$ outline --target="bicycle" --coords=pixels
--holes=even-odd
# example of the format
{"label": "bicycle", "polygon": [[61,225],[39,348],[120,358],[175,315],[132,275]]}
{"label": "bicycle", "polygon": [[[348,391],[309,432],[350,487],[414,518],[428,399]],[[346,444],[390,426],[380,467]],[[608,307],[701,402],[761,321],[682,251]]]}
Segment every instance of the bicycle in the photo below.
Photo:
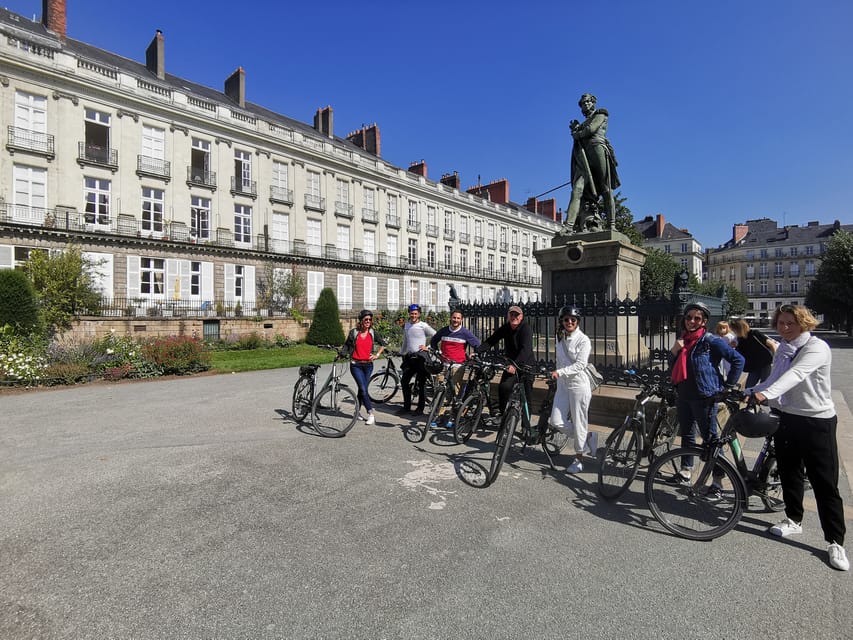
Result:
{"label": "bicycle", "polygon": [[300,366],[300,377],[294,388],[292,410],[294,417],[299,424],[310,414],[313,428],[319,435],[326,437],[342,437],[352,428],[357,420],[360,404],[354,391],[340,380],[345,370],[339,365],[340,361],[349,359],[334,345],[317,345],[322,348],[332,350],[336,353],[329,376],[317,392],[316,389],[316,374],[321,366],[314,364]]}
{"label": "bicycle", "polygon": [[[392,358],[403,356],[398,352],[387,353],[388,355],[385,366],[372,374],[368,384],[368,395],[373,402],[381,404],[390,401],[402,386],[401,381],[402,373]],[[426,381],[424,392],[427,399],[433,396],[433,383],[430,375]],[[418,388],[415,379],[411,382],[412,398],[416,403],[418,399]]]}
{"label": "bicycle", "polygon": [[457,404],[453,374],[453,367],[459,365],[443,356],[438,349],[428,348],[427,372],[432,379],[444,370],[444,378],[439,382],[433,381],[434,391],[426,419],[416,430],[407,430],[405,434],[406,439],[413,442],[420,442],[426,439],[430,429],[449,428],[453,427],[452,417]]}
{"label": "bicycle", "polygon": [[[624,374],[641,385],[641,389],[636,396],[632,410],[625,418],[623,423],[609,435],[599,456],[598,491],[602,497],[609,500],[616,499],[624,493],[635,478],[642,459],[648,459],[650,465],[659,456],[670,449],[679,430],[677,414],[675,407],[676,398],[674,386],[667,380],[656,382],[642,379],[634,370],[626,370]],[[646,404],[654,398],[660,399],[651,421],[647,421]]]}
{"label": "bicycle", "polygon": [[[750,495],[757,495],[768,511],[781,511],[784,507],[772,435],[779,423],[771,418],[759,421],[757,429],[744,415],[755,408],[750,405],[743,411],[738,411],[743,395],[738,389],[723,393],[721,400],[731,414],[719,436],[697,446],[675,448],[660,456],[650,468],[645,481],[645,494],[652,514],[665,529],[678,536],[697,541],[710,540],[723,535],[736,526],[748,504]],[[702,460],[694,480],[675,484],[672,475],[661,471],[675,469],[684,455],[697,456]],[[751,468],[747,467],[738,433],[748,438],[764,436],[764,443]],[[733,452],[734,464],[723,455],[723,447],[728,444]]]}
{"label": "bicycle", "polygon": [[[491,485],[497,478],[501,468],[513,443],[513,439],[517,434],[522,444],[521,453],[529,445],[540,445],[545,453],[552,471],[556,470],[551,455],[557,455],[565,445],[569,438],[568,434],[560,430],[552,428],[548,423],[556,389],[556,381],[552,380],[551,372],[543,369],[535,373],[532,368],[519,365],[506,358],[505,363],[496,365],[500,369],[505,369],[512,364],[516,370],[516,379],[500,422],[495,440],[495,448],[484,487]],[[539,412],[539,419],[535,428],[530,421],[530,407],[522,375],[534,375],[548,381],[548,391]]]}
{"label": "bicycle", "polygon": [[477,354],[473,354],[466,363],[468,379],[464,381],[459,396],[459,405],[456,411],[453,422],[453,432],[454,438],[458,444],[463,444],[468,441],[482,419],[484,410],[488,407],[490,416],[495,416],[495,410],[491,402],[491,382],[496,372],[496,365]]}

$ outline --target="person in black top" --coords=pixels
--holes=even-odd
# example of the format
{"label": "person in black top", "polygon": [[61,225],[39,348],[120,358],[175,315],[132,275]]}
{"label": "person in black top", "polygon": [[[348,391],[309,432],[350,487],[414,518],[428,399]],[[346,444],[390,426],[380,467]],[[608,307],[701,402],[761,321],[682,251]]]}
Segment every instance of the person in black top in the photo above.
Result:
{"label": "person in black top", "polygon": [[[522,308],[512,305],[508,310],[506,322],[484,341],[476,351],[480,352],[485,351],[503,341],[503,354],[519,365],[532,365],[536,363],[533,350],[532,327],[524,320]],[[499,386],[499,405],[502,413],[508,401],[515,382],[516,367],[510,366],[504,371]],[[532,376],[522,375],[521,377],[525,385],[525,389],[528,398],[532,397]]]}
{"label": "person in black top", "polygon": [[751,329],[747,321],[740,319],[733,319],[730,323],[730,327],[737,337],[736,349],[745,359],[744,370],[747,374],[747,379],[743,388],[751,388],[760,382],[764,381],[770,374],[773,357],[778,343],[756,329]]}

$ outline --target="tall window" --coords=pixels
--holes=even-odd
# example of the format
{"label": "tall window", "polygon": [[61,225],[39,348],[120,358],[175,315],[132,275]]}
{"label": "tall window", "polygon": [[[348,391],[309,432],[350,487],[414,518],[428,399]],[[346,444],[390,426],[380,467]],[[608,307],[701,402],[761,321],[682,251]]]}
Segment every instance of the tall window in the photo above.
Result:
{"label": "tall window", "polygon": [[813,260],[805,260],[805,267],[804,272],[806,276],[811,276],[815,275],[815,265]]}
{"label": "tall window", "polygon": [[14,118],[15,126],[21,129],[33,132],[46,133],[46,118],[47,98],[44,96],[40,96],[20,91],[16,91],[15,98],[15,111]]}
{"label": "tall window", "polygon": [[85,139],[85,151],[87,159],[105,164],[109,163],[110,157],[110,130],[111,118],[109,114],[89,109],[86,109],[84,117]]}
{"label": "tall window", "polygon": [[148,296],[157,296],[164,295],[165,291],[165,259],[141,257],[140,262],[140,294]]}
{"label": "tall window", "polygon": [[415,201],[409,201],[408,206],[408,224],[414,226],[418,225],[419,220],[418,211],[418,203]]}
{"label": "tall window", "polygon": [[396,309],[399,305],[399,280],[395,279],[389,279],[386,281],[387,293],[387,305],[389,309]]}
{"label": "tall window", "polygon": [[195,298],[199,297],[201,295],[202,287],[202,263],[197,261],[192,261],[190,264],[190,295]]}
{"label": "tall window", "polygon": [[213,184],[211,170],[211,143],[207,140],[196,138],[192,138],[190,177],[191,181],[206,184]]}
{"label": "tall window", "polygon": [[468,217],[464,215],[460,215],[459,228],[461,234],[466,234],[469,232],[468,221]]}
{"label": "tall window", "polygon": [[445,210],[444,219],[444,230],[449,232],[454,230],[454,216],[452,210]]}
{"label": "tall window", "polygon": [[317,209],[321,209],[321,177],[319,173],[312,171],[308,171],[306,174],[306,191],[305,196],[306,206],[312,207]]}
{"label": "tall window", "polygon": [[306,271],[306,301],[309,309],[314,309],[320,293],[324,286],[324,272]]}
{"label": "tall window", "polygon": [[416,265],[418,258],[418,241],[414,238],[409,238],[408,241],[408,261],[410,265]]}
{"label": "tall window", "polygon": [[494,254],[488,254],[487,257],[487,269],[490,274],[494,272]]}
{"label": "tall window", "polygon": [[252,231],[251,226],[252,207],[235,203],[234,208],[234,242],[245,245],[251,245],[251,235]]}
{"label": "tall window", "polygon": [[794,262],[790,264],[790,268],[789,268],[791,277],[792,276],[799,276],[800,272],[799,264],[796,262]]}
{"label": "tall window", "polygon": [[775,284],[775,293],[780,294],[784,293],[783,292],[783,283],[780,281],[776,281]]}
{"label": "tall window", "polygon": [[349,205],[349,184],[346,180],[338,179],[336,181],[336,203],[339,204],[341,209],[348,209]]}
{"label": "tall window", "polygon": [[39,223],[43,221],[46,211],[46,184],[47,174],[46,169],[15,164],[13,169],[14,177],[14,198],[12,216],[14,220]]}
{"label": "tall window", "polygon": [[148,170],[160,172],[163,168],[162,163],[165,158],[165,129],[143,125],[142,130],[142,139],[141,154],[145,163],[143,167]]}
{"label": "tall window", "polygon": [[468,267],[468,250],[465,248],[461,248],[460,253],[459,266],[462,271],[467,271]]}
{"label": "tall window", "polygon": [[501,255],[499,259],[500,269],[500,274],[505,276],[506,272],[506,256],[502,255]]}
{"label": "tall window", "polygon": [[796,280],[791,280],[790,283],[790,293],[797,293],[798,291],[798,281]]}
{"label": "tall window", "polygon": [[446,268],[451,268],[453,264],[453,248],[450,246],[444,246],[444,263]]}
{"label": "tall window", "polygon": [[365,276],[363,281],[364,299],[364,307],[372,309],[376,307],[378,299],[377,288],[377,278],[375,277]]}
{"label": "tall window", "polygon": [[312,256],[319,256],[321,252],[322,241],[321,232],[321,221],[312,219],[308,219],[306,222],[306,242],[308,250],[308,254]]}
{"label": "tall window", "polygon": [[97,226],[105,226],[109,227],[111,215],[111,182],[108,180],[86,177],[84,181],[85,209],[85,219],[87,224],[93,224]]}
{"label": "tall window", "polygon": [[433,242],[427,242],[427,265],[431,268],[435,268],[436,264],[436,244]]}
{"label": "tall window", "polygon": [[271,184],[271,197],[281,202],[292,202],[292,196],[289,187],[288,164],[278,161],[273,161]]}
{"label": "tall window", "polygon": [[798,255],[798,248],[796,247],[791,247],[790,250],[790,254],[793,258],[794,257]]}
{"label": "tall window", "polygon": [[342,260],[349,260],[350,246],[350,227],[346,225],[342,225],[338,224],[337,229],[336,245],[338,252],[338,258]]}
{"label": "tall window", "polygon": [[289,215],[286,213],[273,211],[272,215],[271,226],[271,235],[273,243],[273,250],[281,252],[287,252],[290,250],[289,245]]}
{"label": "tall window", "polygon": [[373,188],[363,187],[363,208],[367,211],[371,212],[375,212],[376,210],[375,192]]}
{"label": "tall window", "polygon": [[396,259],[399,255],[398,236],[393,234],[389,234],[386,238],[386,255],[392,257]]}
{"label": "tall window", "polygon": [[235,149],[234,155],[235,163],[235,185],[238,190],[244,192],[250,192],[252,179],[251,154],[249,151]]}
{"label": "tall window", "polygon": [[419,294],[420,289],[419,286],[419,281],[415,279],[412,279],[409,284],[409,297],[408,304],[420,303]]}
{"label": "tall window", "polygon": [[211,199],[192,195],[191,200],[191,226],[190,230],[191,236],[201,240],[208,240],[210,236],[211,212]]}
{"label": "tall window", "polygon": [[482,266],[482,251],[474,251],[474,268],[477,273],[481,272]]}
{"label": "tall window", "polygon": [[363,251],[365,255],[365,261],[372,263],[375,259],[376,248],[375,233],[373,230],[364,230],[362,234],[362,239]]}
{"label": "tall window", "polygon": [[337,274],[337,297],[340,309],[352,309],[352,276],[348,274]]}
{"label": "tall window", "polygon": [[163,207],[164,209],[164,191],[160,189],[142,187],[142,222],[141,227],[143,232],[158,234],[162,234],[164,230]]}
{"label": "tall window", "polygon": [[433,206],[427,206],[427,212],[426,225],[433,227],[436,225],[436,208]]}
{"label": "tall window", "polygon": [[234,299],[241,299],[244,297],[245,289],[245,270],[243,265],[234,265]]}
{"label": "tall window", "polygon": [[396,195],[387,195],[388,216],[395,218],[398,216],[398,200]]}

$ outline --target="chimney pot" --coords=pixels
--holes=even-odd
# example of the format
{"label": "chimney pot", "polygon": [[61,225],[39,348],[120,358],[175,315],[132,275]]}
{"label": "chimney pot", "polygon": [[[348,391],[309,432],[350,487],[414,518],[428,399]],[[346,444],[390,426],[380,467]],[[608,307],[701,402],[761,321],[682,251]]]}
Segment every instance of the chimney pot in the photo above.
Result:
{"label": "chimney pot", "polygon": [[42,22],[47,29],[57,34],[63,42],[66,40],[67,22],[67,9],[65,0],[43,0],[43,5]]}

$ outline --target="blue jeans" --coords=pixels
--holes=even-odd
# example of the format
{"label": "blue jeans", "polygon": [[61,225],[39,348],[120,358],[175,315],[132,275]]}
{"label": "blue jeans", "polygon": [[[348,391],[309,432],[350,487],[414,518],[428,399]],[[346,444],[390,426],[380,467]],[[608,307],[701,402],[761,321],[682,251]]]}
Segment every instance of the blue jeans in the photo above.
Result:
{"label": "blue jeans", "polygon": [[361,362],[352,362],[350,365],[350,371],[357,384],[358,391],[357,396],[362,406],[369,412],[373,411],[372,406],[367,389],[369,380],[373,372],[373,363],[369,362],[365,363]]}
{"label": "blue jeans", "polygon": [[[717,403],[711,402],[705,399],[686,399],[678,396],[676,406],[680,429],[681,443],[683,447],[696,445],[696,441],[694,425],[698,427],[699,432],[706,443],[710,437],[718,436],[719,432],[717,421]],[[682,456],[682,469],[693,469],[693,456]]]}

